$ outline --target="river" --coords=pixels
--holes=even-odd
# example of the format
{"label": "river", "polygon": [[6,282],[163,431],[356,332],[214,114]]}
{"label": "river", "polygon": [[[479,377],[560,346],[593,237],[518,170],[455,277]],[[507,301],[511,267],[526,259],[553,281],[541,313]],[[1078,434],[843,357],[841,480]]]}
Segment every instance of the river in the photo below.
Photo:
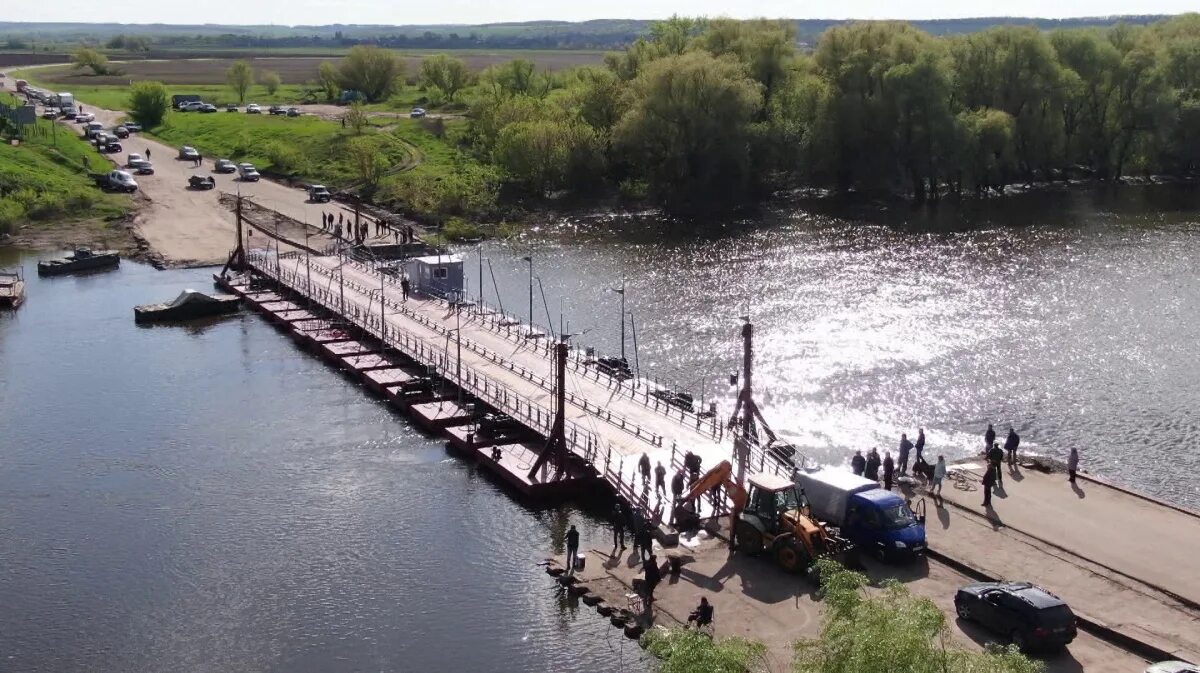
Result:
{"label": "river", "polygon": [[[114,273],[40,280],[33,274],[34,256],[24,256],[30,299],[16,315],[0,315],[0,634],[0,671],[119,670],[123,671],[532,670],[647,670],[642,653],[601,618],[564,600],[535,564],[549,550],[559,551],[567,523],[582,524],[585,542],[606,536],[602,523],[573,507],[530,509],[394,414],[251,314],[189,327],[136,328],[131,306],[169,298],[185,287],[208,288],[212,270],[158,271],[130,262]],[[527,313],[529,255],[557,327],[559,308],[576,341],[612,351],[619,347],[617,295],[606,291],[625,278],[636,323],[638,364],[730,409],[728,376],[739,362],[738,316],[751,315],[756,327],[756,382],[769,422],[818,461],[843,462],[855,447],[893,447],[900,432],[926,428],[932,453],[968,456],[987,422],[1016,427],[1028,449],[1058,456],[1078,444],[1086,469],[1176,502],[1200,506],[1200,493],[1189,476],[1200,468],[1200,367],[1195,358],[1200,335],[1200,199],[1192,189],[1024,196],[970,212],[943,209],[933,216],[860,206],[781,208],[700,230],[628,217],[571,218],[483,248],[509,311]],[[474,249],[466,248],[472,288],[476,286]],[[14,253],[0,251],[0,267],[13,265]],[[534,314],[546,323],[540,291]]]}

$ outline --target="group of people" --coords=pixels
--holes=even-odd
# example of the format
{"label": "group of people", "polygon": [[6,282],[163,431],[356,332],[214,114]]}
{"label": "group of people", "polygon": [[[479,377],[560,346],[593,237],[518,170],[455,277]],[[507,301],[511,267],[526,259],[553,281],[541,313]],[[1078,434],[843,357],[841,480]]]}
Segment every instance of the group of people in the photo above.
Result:
{"label": "group of people", "polygon": [[404,243],[408,244],[416,241],[415,228],[411,225],[403,225],[390,223],[383,219],[370,220],[362,217],[354,218],[346,217],[344,213],[339,213],[335,216],[331,213],[322,213],[321,230],[332,235],[336,238],[341,239],[345,233],[345,239],[360,245],[364,243],[373,224],[375,237],[383,237],[390,231],[394,235],[396,244]]}
{"label": "group of people", "polygon": [[891,491],[897,476],[908,476],[910,472],[910,457],[912,461],[912,471],[925,477],[940,487],[941,478],[944,478],[946,469],[944,457],[939,455],[936,465],[930,465],[924,458],[926,438],[923,428],[919,428],[915,443],[909,439],[906,433],[902,433],[898,450],[898,459],[894,459],[888,450],[881,459],[877,446],[873,448],[865,457],[861,450],[856,451],[851,461],[852,470],[855,474],[877,482],[881,480],[881,469],[884,488]]}

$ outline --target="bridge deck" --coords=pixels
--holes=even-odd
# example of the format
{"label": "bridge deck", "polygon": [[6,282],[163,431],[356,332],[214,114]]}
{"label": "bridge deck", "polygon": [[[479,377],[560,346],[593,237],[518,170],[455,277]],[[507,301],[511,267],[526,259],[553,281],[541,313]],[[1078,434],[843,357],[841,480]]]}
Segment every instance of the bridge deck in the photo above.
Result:
{"label": "bridge deck", "polygon": [[[398,282],[365,264],[336,256],[313,256],[285,253],[280,257],[262,250],[249,253],[248,260],[253,269],[345,318],[375,338],[436,371],[438,375],[545,436],[553,419],[553,345],[548,338],[526,339],[526,331],[493,314],[464,307],[460,312],[444,300],[412,296],[405,300]],[[724,436],[719,419],[705,418],[665,404],[651,394],[654,385],[646,381],[618,380],[589,365],[582,351],[572,347],[567,374],[566,434],[569,450],[591,462],[602,476],[631,500],[640,500],[642,491],[636,463],[644,451],[655,466],[661,461],[671,475],[678,467],[686,450],[700,455],[706,467],[731,457],[731,442]],[[457,358],[461,326],[461,366]]]}

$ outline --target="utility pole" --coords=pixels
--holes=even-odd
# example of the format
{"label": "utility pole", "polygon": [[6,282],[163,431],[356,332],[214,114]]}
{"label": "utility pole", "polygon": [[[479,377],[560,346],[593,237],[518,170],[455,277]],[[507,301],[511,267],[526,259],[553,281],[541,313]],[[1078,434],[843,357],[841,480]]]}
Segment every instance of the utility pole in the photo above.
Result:
{"label": "utility pole", "polygon": [[555,463],[554,480],[564,477],[568,458],[568,452],[565,440],[565,386],[566,364],[569,353],[568,336],[564,335],[556,345],[556,367],[555,396],[556,406],[553,424],[546,444],[528,473],[529,480],[535,479],[537,472],[548,460]]}
{"label": "utility pole", "polygon": [[482,314],[484,303],[484,286],[482,272],[483,265],[482,244],[477,245],[478,271],[478,282],[479,300],[478,313]]}
{"label": "utility pole", "polygon": [[[748,316],[743,316],[745,322],[742,328],[743,350],[743,386],[739,394],[731,422],[737,419],[737,414],[741,410],[740,431],[734,439],[736,466],[736,482],[739,488],[744,490],[746,466],[749,461],[750,443],[756,437],[755,416],[759,413],[752,396],[753,327]],[[736,525],[742,509],[735,503],[731,513],[731,528],[730,547],[735,548],[737,541]]]}
{"label": "utility pole", "polygon": [[525,256],[522,259],[528,262],[529,270],[528,295],[528,309],[530,334],[532,334],[534,324],[533,305],[533,261],[532,256]]}
{"label": "utility pole", "polygon": [[621,300],[620,331],[620,338],[621,344],[620,349],[622,362],[626,362],[626,341],[625,324],[626,320],[625,303],[625,280],[622,279],[621,288],[614,291],[620,294]]}
{"label": "utility pole", "polygon": [[462,294],[460,293],[458,300],[455,305],[456,327],[456,381],[458,392],[458,404],[461,410],[462,400],[461,355],[461,316]]}

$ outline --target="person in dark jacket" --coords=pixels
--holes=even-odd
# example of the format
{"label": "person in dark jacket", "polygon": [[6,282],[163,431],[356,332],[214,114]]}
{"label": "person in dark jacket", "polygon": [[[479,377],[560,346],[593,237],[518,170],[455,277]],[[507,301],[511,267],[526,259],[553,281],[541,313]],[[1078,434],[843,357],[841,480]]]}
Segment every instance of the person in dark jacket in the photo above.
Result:
{"label": "person in dark jacket", "polygon": [[984,499],[982,505],[985,508],[991,508],[991,497],[992,489],[996,484],[999,471],[999,467],[989,467],[986,472],[982,481],[984,492]]}
{"label": "person in dark jacket", "polygon": [[858,476],[862,476],[865,470],[866,460],[863,456],[861,450],[857,450],[851,461],[852,473]]}
{"label": "person in dark jacket", "polygon": [[674,501],[676,504],[682,498],[684,489],[684,482],[685,478],[682,470],[678,470],[674,475],[671,482],[671,489]]}
{"label": "person in dark jacket", "polygon": [[644,452],[638,462],[638,470],[642,477],[643,483],[648,485],[651,473],[651,467],[650,460],[647,453]]}
{"label": "person in dark jacket", "polygon": [[993,444],[987,455],[988,463],[993,469],[995,473],[995,481],[997,486],[1002,486],[1001,466],[1004,460],[1004,453],[997,442]]}
{"label": "person in dark jacket", "polygon": [[653,545],[652,526],[647,522],[641,528],[637,533],[638,537],[639,558],[644,558],[648,555],[652,560],[654,557],[652,553]]}
{"label": "person in dark jacket", "polygon": [[883,471],[884,488],[890,491],[892,487],[893,479],[895,468],[894,462],[891,456],[890,452],[886,452],[882,465]]}
{"label": "person in dark jacket", "polygon": [[571,525],[566,535],[567,556],[568,574],[574,574],[579,545],[579,533],[574,525]]}
{"label": "person in dark jacket", "polygon": [[661,580],[661,574],[656,556],[652,554],[643,564],[644,581],[646,605],[647,611],[654,600],[654,592],[657,585]]}
{"label": "person in dark jacket", "polygon": [[873,448],[866,459],[865,466],[865,477],[870,480],[879,481],[879,470],[881,463],[880,457],[878,453],[877,448]]}
{"label": "person in dark jacket", "polygon": [[1017,450],[1019,446],[1020,439],[1018,435],[1011,426],[1005,442],[1004,448],[1007,453],[1008,465],[1014,467],[1017,463]]}
{"label": "person in dark jacket", "polygon": [[622,550],[626,549],[625,538],[626,515],[619,501],[614,506],[611,518],[611,524],[613,528],[613,548]]}
{"label": "person in dark jacket", "polygon": [[995,441],[996,434],[992,424],[989,423],[984,435],[985,443],[985,452],[990,449]]}
{"label": "person in dark jacket", "polygon": [[905,475],[908,471],[909,457],[913,446],[912,442],[908,440],[907,435],[902,433],[901,440],[899,446],[898,466],[900,474]]}
{"label": "person in dark jacket", "polygon": [[923,452],[925,444],[925,435],[923,428],[919,428],[916,441],[914,445],[915,451],[915,455],[914,462],[918,462],[923,460]]}
{"label": "person in dark jacket", "polygon": [[666,493],[666,483],[665,479],[666,473],[666,469],[662,464],[660,460],[655,467],[655,491],[656,495],[661,492],[665,497]]}

